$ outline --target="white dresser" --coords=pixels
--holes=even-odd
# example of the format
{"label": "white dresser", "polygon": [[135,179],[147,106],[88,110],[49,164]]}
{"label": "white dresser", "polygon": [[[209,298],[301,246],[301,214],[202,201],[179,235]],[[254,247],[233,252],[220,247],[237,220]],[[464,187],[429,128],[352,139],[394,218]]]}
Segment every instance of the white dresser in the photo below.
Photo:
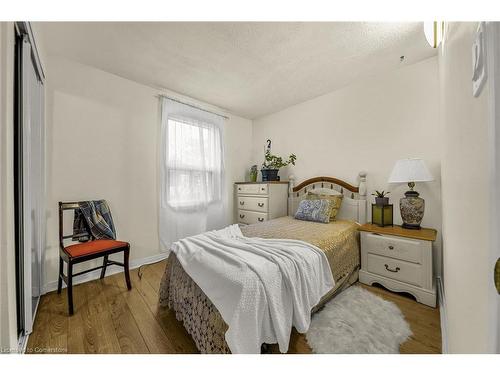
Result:
{"label": "white dresser", "polygon": [[235,183],[235,195],[237,211],[237,219],[239,224],[251,224],[261,222],[283,216],[287,216],[288,192],[288,181],[273,181],[271,182],[259,182],[255,183],[245,182],[239,182]]}
{"label": "white dresser", "polygon": [[366,224],[360,227],[361,235],[361,269],[359,275],[360,282],[368,284],[378,283],[393,291],[400,292],[407,292],[413,295],[417,301],[432,307],[436,307],[436,288],[433,274],[432,257],[432,244],[436,237],[436,230],[424,228],[419,230],[405,229],[399,226],[378,227],[372,224]]}

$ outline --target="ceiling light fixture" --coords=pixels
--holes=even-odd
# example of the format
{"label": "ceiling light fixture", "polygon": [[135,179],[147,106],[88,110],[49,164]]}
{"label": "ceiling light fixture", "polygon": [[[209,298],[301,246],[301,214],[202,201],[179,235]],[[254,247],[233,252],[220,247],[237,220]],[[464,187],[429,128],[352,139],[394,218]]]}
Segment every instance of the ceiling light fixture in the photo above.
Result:
{"label": "ceiling light fixture", "polygon": [[437,48],[441,42],[443,38],[444,30],[444,22],[440,21],[434,21],[432,22],[424,22],[424,31],[427,41],[432,48]]}

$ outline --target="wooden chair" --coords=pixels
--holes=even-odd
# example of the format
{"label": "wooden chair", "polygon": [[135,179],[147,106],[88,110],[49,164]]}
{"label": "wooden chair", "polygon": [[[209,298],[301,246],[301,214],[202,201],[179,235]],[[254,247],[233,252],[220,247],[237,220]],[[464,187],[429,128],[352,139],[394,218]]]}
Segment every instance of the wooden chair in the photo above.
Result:
{"label": "wooden chair", "polygon": [[[129,271],[129,259],[130,247],[129,243],[121,241],[104,239],[100,240],[88,240],[90,241],[64,246],[64,240],[69,238],[76,239],[88,237],[92,238],[90,233],[86,232],[64,235],[63,224],[63,212],[66,210],[76,210],[80,208],[78,202],[59,202],[59,230],[60,252],[59,266],[58,293],[60,295],[63,279],[67,286],[68,302],[69,315],[73,315],[73,295],[72,291],[73,281],[73,277],[81,275],[98,269],[102,269],[100,279],[104,278],[107,266],[112,265],[116,265],[124,267],[125,279],[128,290],[131,290],[131,285]],[[96,267],[77,273],[73,273],[73,265],[94,259],[103,257],[103,266]],[[108,259],[109,255],[124,251],[124,259],[123,263],[113,261]],[[67,275],[63,274],[64,262],[67,262]]]}

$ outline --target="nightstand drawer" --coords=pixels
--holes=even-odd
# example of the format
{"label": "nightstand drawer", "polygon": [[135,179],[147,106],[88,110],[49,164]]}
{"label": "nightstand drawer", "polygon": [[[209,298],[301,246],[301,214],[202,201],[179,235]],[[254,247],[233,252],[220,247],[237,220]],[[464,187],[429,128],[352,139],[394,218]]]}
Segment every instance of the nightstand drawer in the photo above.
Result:
{"label": "nightstand drawer", "polygon": [[421,286],[422,282],[422,276],[421,266],[416,264],[390,258],[371,254],[367,254],[367,270],[369,272],[414,285]]}
{"label": "nightstand drawer", "polygon": [[415,240],[392,236],[380,235],[372,233],[368,233],[364,232],[362,236],[362,246],[367,252],[398,259],[420,264],[422,263],[422,247],[423,245],[421,241]]}
{"label": "nightstand drawer", "polygon": [[252,224],[267,221],[268,219],[268,214],[266,213],[261,213],[252,211],[242,210],[238,210],[238,221],[239,223],[248,224]]}
{"label": "nightstand drawer", "polygon": [[237,191],[238,195],[241,194],[246,195],[244,194],[259,195],[267,195],[268,193],[268,185],[266,184],[238,184],[237,187]]}
{"label": "nightstand drawer", "polygon": [[237,199],[238,200],[237,204],[239,209],[268,213],[268,197],[254,197],[242,196],[238,196]]}

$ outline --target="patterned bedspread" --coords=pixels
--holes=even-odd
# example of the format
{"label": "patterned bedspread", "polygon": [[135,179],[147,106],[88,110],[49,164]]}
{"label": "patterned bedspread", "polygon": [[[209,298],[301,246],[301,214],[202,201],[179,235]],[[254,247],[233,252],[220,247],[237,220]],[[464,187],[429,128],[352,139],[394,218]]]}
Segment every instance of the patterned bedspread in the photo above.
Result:
{"label": "patterned bedspread", "polygon": [[[224,337],[228,327],[215,307],[199,287],[185,272],[173,252],[169,257],[160,287],[160,306],[167,306],[175,311],[177,320],[182,321],[187,331],[193,338],[199,350],[203,353],[230,353]],[[360,266],[358,224],[348,221],[337,221],[327,224],[302,221],[287,216],[262,223],[245,226],[241,228],[244,235],[250,237],[273,238],[284,238],[301,240],[311,243],[324,251],[328,260],[335,280],[337,284],[335,289],[341,286],[344,279]],[[324,303],[325,297],[320,303]]]}

